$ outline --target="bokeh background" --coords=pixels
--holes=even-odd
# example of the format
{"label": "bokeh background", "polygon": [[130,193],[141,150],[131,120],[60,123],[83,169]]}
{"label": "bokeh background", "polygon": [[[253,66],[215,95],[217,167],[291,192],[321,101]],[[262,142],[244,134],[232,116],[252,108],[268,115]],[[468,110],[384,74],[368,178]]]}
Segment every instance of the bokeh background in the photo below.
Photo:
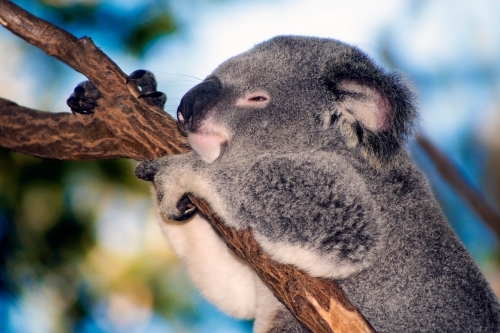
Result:
{"label": "bokeh background", "polygon": [[[494,208],[500,205],[500,3],[495,0],[387,0],[383,1],[285,0],[101,0],[20,0],[15,3],[78,36],[88,36],[126,72],[145,67],[155,73],[161,90],[168,95],[166,111],[174,112],[182,95],[224,60],[276,34],[294,34],[336,38],[358,46],[383,66],[405,73],[418,92],[421,115],[419,131],[445,153],[472,186],[479,189]],[[202,299],[189,281],[181,265],[168,248],[155,218],[147,184],[136,179],[133,174],[134,161],[125,160],[66,162],[39,159],[0,149],[0,332],[46,333],[63,332],[251,332],[251,323],[228,318]],[[70,111],[64,102],[76,85],[85,78],[0,27],[0,96],[32,108],[50,111]],[[415,143],[411,141],[409,148],[419,166],[426,174],[450,222],[498,293],[500,289],[498,239],[437,174],[433,165]]]}

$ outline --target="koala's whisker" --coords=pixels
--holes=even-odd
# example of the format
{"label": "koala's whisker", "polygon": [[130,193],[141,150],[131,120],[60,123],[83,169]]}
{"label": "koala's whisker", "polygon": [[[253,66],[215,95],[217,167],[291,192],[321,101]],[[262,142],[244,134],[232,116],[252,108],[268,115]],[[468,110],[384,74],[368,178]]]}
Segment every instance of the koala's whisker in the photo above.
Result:
{"label": "koala's whisker", "polygon": [[181,76],[190,78],[194,79],[199,82],[200,82],[204,79],[201,79],[197,77],[192,75],[182,74],[173,73],[161,71],[154,71],[155,73],[159,73],[171,75],[176,76]]}

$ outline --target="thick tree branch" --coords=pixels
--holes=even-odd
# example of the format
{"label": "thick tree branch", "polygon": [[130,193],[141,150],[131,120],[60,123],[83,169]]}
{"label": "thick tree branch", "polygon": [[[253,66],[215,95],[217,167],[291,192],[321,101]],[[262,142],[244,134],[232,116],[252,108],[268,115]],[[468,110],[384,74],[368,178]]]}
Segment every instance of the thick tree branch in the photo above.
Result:
{"label": "thick tree branch", "polygon": [[23,108],[5,100],[0,100],[0,138],[2,146],[21,152],[39,157],[69,160],[98,159],[126,157],[138,160],[151,159],[159,156],[188,151],[186,139],[178,132],[176,122],[163,111],[136,98],[139,93],[132,84],[126,84],[126,76],[115,63],[94,45],[90,38],[84,37],[79,39],[51,24],[34,16],[12,3],[4,0],[0,0],[0,23],[7,29],[83,74],[97,86],[103,97],[99,100],[100,104],[95,113],[90,115],[56,114],[44,113]]}
{"label": "thick tree branch", "polygon": [[53,113],[34,110],[20,106],[10,101],[0,98],[0,145],[15,151],[43,158],[49,158],[67,160],[103,159],[124,157],[139,160],[150,159],[168,154],[185,152],[189,149],[185,138],[178,132],[176,122],[165,113],[161,114],[149,111],[150,106],[144,105],[129,93],[125,95],[116,95],[111,101],[105,98],[99,100],[100,104],[94,114],[84,115],[68,113]]}
{"label": "thick tree branch", "polygon": [[[103,94],[93,115],[80,115],[43,112],[24,108],[5,100],[0,100],[0,145],[21,152],[39,157],[71,160],[125,157],[141,160],[149,159],[169,154],[186,152],[188,148],[185,138],[179,133],[175,121],[162,110],[151,106],[137,98],[139,92],[131,85],[126,83],[126,75],[86,37],[78,39],[64,31],[28,13],[9,1],[0,0],[0,24],[25,40],[38,47],[48,54],[62,61],[89,78]],[[250,231],[237,231],[227,227],[214,215],[204,201],[193,198],[200,211],[207,216],[227,241],[229,246],[241,257],[248,260],[274,293],[311,332],[373,332],[372,328],[349,302],[335,281],[311,278],[293,267],[276,264],[260,250]]]}

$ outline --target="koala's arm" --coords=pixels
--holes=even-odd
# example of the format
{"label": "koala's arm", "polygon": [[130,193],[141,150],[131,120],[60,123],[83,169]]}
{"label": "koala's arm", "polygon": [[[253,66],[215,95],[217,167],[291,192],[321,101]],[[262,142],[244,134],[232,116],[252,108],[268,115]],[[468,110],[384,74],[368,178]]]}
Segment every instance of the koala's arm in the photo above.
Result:
{"label": "koala's arm", "polygon": [[[260,303],[259,299],[271,293],[249,264],[235,255],[205,217],[198,213],[187,218],[184,210],[179,208],[185,197],[185,193],[192,193],[200,197],[206,197],[205,191],[208,180],[203,177],[203,173],[194,171],[200,167],[196,165],[198,160],[197,156],[192,153],[180,155],[175,155],[141,163],[135,171],[140,178],[154,180],[154,193],[157,198],[157,206],[162,220],[161,227],[173,250],[182,260],[191,279],[203,296],[227,314],[238,318],[247,319],[255,318],[259,310]],[[179,217],[183,221],[176,221]]]}
{"label": "koala's arm", "polygon": [[166,156],[158,159],[141,162],[135,169],[135,173],[138,178],[149,181],[153,181],[159,212],[164,219],[181,221],[190,217],[195,212],[186,206],[186,194],[190,193],[201,199],[205,199],[210,198],[209,202],[212,208],[216,212],[222,209],[218,204],[222,203],[222,199],[215,189],[215,180],[212,174],[212,166],[202,161],[195,152],[190,152],[185,154]]}
{"label": "koala's arm", "polygon": [[255,319],[253,333],[268,333],[275,332],[275,327],[287,328],[287,332],[307,332],[285,307],[280,303],[247,262],[239,258],[232,252],[206,219],[200,214],[196,214],[183,223],[170,220],[162,220],[162,227],[171,247],[184,263],[191,279],[204,297],[215,305],[222,311],[231,316],[242,319]]}
{"label": "koala's arm", "polygon": [[366,189],[363,181],[341,156],[330,152],[263,155],[249,162],[243,161],[207,164],[197,158],[196,154],[189,154],[167,157],[144,164],[136,172],[146,175],[149,171],[155,174],[154,179],[160,210],[164,217],[172,219],[182,215],[178,203],[185,193],[191,193],[207,201],[215,212],[229,225],[238,229],[251,228],[258,242],[277,262],[294,265],[314,276],[334,278],[344,278],[371,265],[377,257],[385,241],[385,235],[380,210]]}

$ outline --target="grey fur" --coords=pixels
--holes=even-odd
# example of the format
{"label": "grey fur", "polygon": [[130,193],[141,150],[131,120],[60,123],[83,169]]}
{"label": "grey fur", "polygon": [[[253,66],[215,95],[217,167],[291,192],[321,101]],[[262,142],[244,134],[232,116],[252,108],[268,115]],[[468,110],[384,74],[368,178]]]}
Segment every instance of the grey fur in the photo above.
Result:
{"label": "grey fur", "polygon": [[[141,178],[154,180],[161,213],[166,218],[176,218],[184,213],[176,208],[183,194],[189,192],[206,200],[225,223],[236,228],[250,228],[265,251],[281,263],[292,264],[314,276],[336,279],[352,302],[378,332],[500,332],[500,309],[498,301],[474,262],[450,228],[431,193],[425,180],[404,150],[405,139],[410,135],[416,115],[412,94],[400,76],[380,69],[361,51],[338,41],[326,39],[284,36],[274,38],[222,64],[199,86],[188,92],[179,106],[180,126],[190,136],[215,125],[225,140],[202,159],[201,149],[181,156],[166,157],[139,165],[135,173]],[[304,330],[281,304],[271,301],[268,309],[257,311],[256,320],[262,332],[300,332]],[[247,100],[240,107],[237,101],[253,92],[269,97],[267,102]],[[259,313],[274,313],[259,322]]]}

